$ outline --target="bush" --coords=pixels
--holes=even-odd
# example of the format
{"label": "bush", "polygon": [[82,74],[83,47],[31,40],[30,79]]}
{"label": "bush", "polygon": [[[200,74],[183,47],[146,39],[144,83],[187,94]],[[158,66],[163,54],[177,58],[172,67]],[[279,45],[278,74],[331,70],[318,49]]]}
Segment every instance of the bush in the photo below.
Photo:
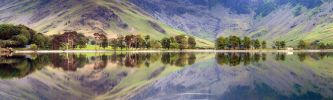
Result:
{"label": "bush", "polygon": [[34,50],[34,51],[38,50],[38,46],[35,44],[31,44],[30,46],[30,50]]}

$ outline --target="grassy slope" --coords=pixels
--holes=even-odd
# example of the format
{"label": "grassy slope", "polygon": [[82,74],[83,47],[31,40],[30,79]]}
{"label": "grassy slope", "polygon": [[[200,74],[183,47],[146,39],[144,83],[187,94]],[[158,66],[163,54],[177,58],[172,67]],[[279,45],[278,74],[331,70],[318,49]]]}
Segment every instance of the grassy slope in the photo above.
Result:
{"label": "grassy slope", "polygon": [[[62,4],[56,4],[60,2],[51,1],[50,3],[42,5],[38,4],[39,1],[31,2],[27,4],[24,4],[24,1],[21,1],[12,5],[8,4],[8,7],[2,7],[6,10],[0,10],[0,13],[5,13],[5,15],[0,15],[0,18],[6,16],[11,16],[9,19],[3,20],[2,19],[0,23],[25,24],[30,27],[38,31],[49,35],[63,33],[64,30],[75,30],[79,32],[83,33],[88,36],[92,36],[92,33],[97,32],[104,31],[104,33],[107,33],[110,38],[118,35],[135,34],[146,35],[150,35],[152,39],[161,39],[164,37],[168,37],[186,33],[173,28],[157,20],[146,14],[142,10],[138,9],[135,5],[131,4],[126,1],[113,1],[97,0],[95,1],[84,1],[80,2],[76,1],[67,1]],[[116,22],[113,20],[106,22],[100,20],[96,20],[91,18],[84,19],[94,24],[83,24],[79,22],[82,18],[81,16],[89,11],[89,10],[96,9],[96,7],[105,7],[109,10],[112,10],[122,21],[128,25],[126,29],[118,27]],[[203,39],[197,38],[199,47],[213,47],[213,43],[209,41]],[[42,13],[44,15],[39,15],[41,16],[46,15],[42,19],[36,22],[30,22],[39,12],[48,11],[44,9],[50,9],[50,14]],[[154,29],[147,21],[151,21],[157,23],[160,27],[166,31],[166,33],[162,33]],[[60,8],[55,5],[67,5],[70,4],[70,9],[66,9]],[[34,7],[43,7],[40,9],[34,9]],[[109,25],[109,27],[105,27],[101,25]],[[13,5],[16,5],[10,9],[9,7]],[[112,8],[119,8],[121,11]],[[72,22],[68,25],[65,23]],[[54,11],[59,10],[59,13]]]}

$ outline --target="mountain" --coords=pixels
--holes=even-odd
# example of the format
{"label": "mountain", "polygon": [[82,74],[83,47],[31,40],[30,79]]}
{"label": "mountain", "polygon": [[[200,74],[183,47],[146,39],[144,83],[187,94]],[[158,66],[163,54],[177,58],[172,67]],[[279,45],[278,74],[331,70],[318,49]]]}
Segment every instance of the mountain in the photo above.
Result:
{"label": "mountain", "polygon": [[143,9],[151,15],[163,22],[173,27],[206,39],[213,40],[219,36],[227,36],[232,35],[247,36],[270,41],[279,40],[284,40],[291,44],[295,44],[297,40],[303,39],[309,42],[317,40],[329,43],[333,43],[333,5],[332,0],[128,0]]}
{"label": "mountain", "polygon": [[[146,35],[150,35],[154,39],[160,39],[164,37],[173,36],[186,33],[173,28],[157,20],[143,10],[132,3],[124,0],[0,0],[0,24],[23,24],[32,28],[37,31],[47,35],[58,34],[62,33],[65,31],[77,31],[84,34],[88,36],[92,36],[95,32],[107,34],[108,37],[115,37],[118,35],[135,34]],[[204,47],[212,46],[213,44],[211,42],[198,38],[198,45]]]}
{"label": "mountain", "polygon": [[288,44],[292,45],[296,44],[298,40],[302,39],[308,42],[312,42],[318,40],[327,43],[333,43],[333,3],[329,0],[0,0],[0,23],[24,24],[40,32],[48,35],[61,33],[68,30],[74,30],[85,34],[89,36],[96,32],[107,34],[110,38],[118,35],[133,34],[150,35],[155,39],[160,39],[167,36],[172,36],[180,34],[186,34],[198,37],[200,46],[208,46],[212,47],[212,41],[219,36],[227,36],[231,35],[246,36],[263,40],[267,40],[269,44],[277,40],[285,40]]}

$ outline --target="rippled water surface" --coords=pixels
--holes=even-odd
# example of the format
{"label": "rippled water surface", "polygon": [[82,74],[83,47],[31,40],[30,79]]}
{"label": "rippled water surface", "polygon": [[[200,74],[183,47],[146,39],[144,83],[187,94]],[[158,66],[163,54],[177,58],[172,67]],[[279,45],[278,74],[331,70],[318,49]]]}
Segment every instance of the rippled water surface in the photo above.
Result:
{"label": "rippled water surface", "polygon": [[21,99],[35,100],[39,99],[46,100],[87,100],[94,99],[149,100],[179,100],[198,99],[219,100],[223,99],[232,100],[273,100],[277,99],[282,100],[304,100],[333,99],[333,53],[295,53],[291,54],[281,53],[141,53],[119,52],[117,53],[92,53],[70,54],[18,54],[3,56],[0,57],[0,96],[1,100],[23,100]]}

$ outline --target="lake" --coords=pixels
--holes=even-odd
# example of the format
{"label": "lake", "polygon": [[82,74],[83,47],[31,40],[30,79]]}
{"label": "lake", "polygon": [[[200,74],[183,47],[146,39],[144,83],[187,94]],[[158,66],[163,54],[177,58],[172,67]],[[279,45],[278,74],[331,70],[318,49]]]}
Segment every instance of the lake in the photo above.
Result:
{"label": "lake", "polygon": [[83,100],[98,99],[143,100],[186,100],[190,99],[219,100],[223,99],[230,100],[316,100],[324,99],[333,100],[333,53],[257,53],[253,52],[249,53],[218,53],[164,52],[154,53],[112,52],[110,53],[84,53],[22,54],[15,54],[0,57],[0,96],[1,100],[23,100],[21,99],[35,100],[39,99],[46,100]]}

